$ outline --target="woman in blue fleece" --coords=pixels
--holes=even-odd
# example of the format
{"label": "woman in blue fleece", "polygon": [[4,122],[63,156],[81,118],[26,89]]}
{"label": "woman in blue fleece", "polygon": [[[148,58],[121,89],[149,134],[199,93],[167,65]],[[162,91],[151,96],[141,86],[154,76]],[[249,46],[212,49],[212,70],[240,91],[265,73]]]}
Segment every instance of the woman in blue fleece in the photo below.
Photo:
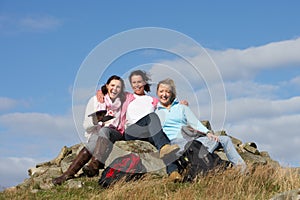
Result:
{"label": "woman in blue fleece", "polygon": [[[183,153],[184,147],[188,140],[184,138],[181,132],[183,127],[188,125],[197,130],[207,135],[203,137],[198,137],[196,140],[200,141],[203,145],[207,147],[209,152],[212,152],[221,144],[228,159],[233,165],[241,167],[242,172],[246,169],[246,165],[244,161],[238,153],[235,148],[231,140],[228,136],[217,136],[213,134],[213,131],[208,130],[197,118],[191,110],[190,108],[185,105],[180,104],[176,98],[176,88],[173,79],[166,79],[159,82],[157,86],[157,95],[160,101],[157,107],[156,113],[160,118],[163,130],[170,140],[172,144],[178,144],[180,147],[179,155]],[[167,168],[168,174],[172,173],[176,173],[178,170],[176,163],[171,163]]]}

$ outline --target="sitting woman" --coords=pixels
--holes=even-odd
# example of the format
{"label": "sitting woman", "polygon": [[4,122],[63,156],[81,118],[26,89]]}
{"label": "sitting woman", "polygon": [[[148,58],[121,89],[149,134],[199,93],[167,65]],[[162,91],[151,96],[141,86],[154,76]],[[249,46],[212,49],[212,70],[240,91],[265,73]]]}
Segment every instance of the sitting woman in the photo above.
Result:
{"label": "sitting woman", "polygon": [[163,158],[170,153],[178,151],[179,149],[178,145],[170,145],[170,140],[163,131],[161,125],[160,121],[158,117],[154,112],[158,102],[158,99],[150,96],[145,93],[150,91],[150,85],[148,82],[150,79],[146,72],[141,70],[137,70],[130,73],[129,78],[130,83],[134,93],[130,101],[128,101],[128,105],[126,113],[126,121],[125,140],[143,140],[148,141],[154,145],[160,152],[160,158]]}
{"label": "sitting woman", "polygon": [[[176,98],[176,88],[173,79],[166,79],[158,83],[157,88],[157,94],[159,101],[156,112],[159,117],[160,118],[163,130],[171,141],[171,144],[178,144],[180,147],[180,151],[177,153],[183,153],[184,147],[188,141],[183,136],[181,132],[183,127],[188,125],[195,129],[206,134],[206,136],[197,138],[196,140],[200,141],[203,145],[207,147],[209,152],[213,153],[212,152],[221,144],[228,159],[233,165],[241,167],[242,172],[246,169],[246,165],[244,161],[238,153],[235,148],[231,140],[228,136],[216,136],[213,132],[209,130],[201,123],[190,109],[190,108],[186,106],[179,103]],[[167,166],[167,172],[173,176],[178,178],[178,182],[181,178],[181,176],[178,172],[178,168],[175,162]]]}
{"label": "sitting woman", "polygon": [[[100,103],[94,95],[89,101],[86,107],[85,116],[83,125],[86,131],[85,135],[88,139],[88,141],[69,167],[61,176],[53,179],[52,181],[54,185],[59,185],[67,180],[72,178],[82,167],[85,174],[90,177],[98,175],[99,171],[99,168],[103,168],[106,160],[112,149],[114,143],[119,140],[123,140],[124,124],[120,123],[122,115],[122,105],[126,98],[124,91],[124,81],[119,76],[113,75],[108,79],[106,84],[102,86],[103,101]],[[92,160],[88,165],[84,166],[90,159]],[[107,113],[109,115],[102,116]],[[105,122],[107,118],[109,121]]]}

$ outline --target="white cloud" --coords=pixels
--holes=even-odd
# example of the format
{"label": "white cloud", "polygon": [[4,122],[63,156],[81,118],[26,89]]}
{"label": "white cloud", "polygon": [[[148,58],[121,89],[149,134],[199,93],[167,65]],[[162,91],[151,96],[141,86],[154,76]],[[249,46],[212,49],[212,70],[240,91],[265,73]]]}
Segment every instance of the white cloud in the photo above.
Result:
{"label": "white cloud", "polygon": [[285,68],[286,66],[293,65],[300,65],[300,58],[298,53],[300,50],[300,37],[295,39],[270,43],[263,46],[257,47],[253,47],[242,50],[236,49],[230,49],[223,51],[214,51],[210,50],[209,52],[215,62],[216,62],[222,73],[223,78],[226,80],[248,79],[253,77],[258,70],[267,69]]}
{"label": "white cloud", "polygon": [[33,14],[24,16],[18,16],[10,14],[3,14],[1,15],[0,16],[0,33],[9,34],[14,34],[24,32],[36,32],[53,30],[57,28],[63,24],[62,20],[50,15],[44,14]]}
{"label": "white cloud", "polygon": [[[171,60],[160,61],[159,64],[155,64],[151,70],[151,74],[157,76],[160,80],[166,77],[178,74],[188,79],[193,84],[199,83],[199,79],[209,85],[215,81],[219,82],[221,77],[225,82],[237,80],[250,80],[255,77],[256,74],[262,70],[268,69],[275,70],[278,68],[286,68],[286,66],[299,66],[300,62],[300,58],[298,54],[300,50],[300,38],[295,39],[271,43],[257,47],[251,47],[243,50],[237,49],[230,49],[223,51],[207,50],[207,55],[205,51],[200,52],[196,51],[194,54],[190,53],[191,48],[187,47],[180,52],[189,52],[187,53],[182,53],[183,58],[175,58]],[[183,60],[184,57],[188,60]]]}
{"label": "white cloud", "polygon": [[240,139],[244,142],[251,142],[253,141],[257,143],[260,150],[267,151],[271,154],[272,158],[280,162],[284,165],[300,165],[300,157],[297,152],[300,141],[300,138],[298,133],[300,117],[300,96],[296,96],[288,99],[280,99],[274,100],[258,98],[240,98],[231,100],[227,102],[228,104],[226,117],[225,130],[230,134]]}
{"label": "white cloud", "polygon": [[296,66],[300,64],[300,58],[298,54],[300,50],[300,38],[295,39],[270,43],[263,46],[247,48],[243,50],[237,49],[230,49],[222,51],[207,50],[208,54],[205,51],[201,52],[194,52],[199,54],[191,56],[191,49],[187,47],[181,52],[190,52],[182,55],[189,61],[176,58],[172,60],[162,61],[152,67],[151,73],[160,80],[166,77],[178,74],[188,79],[193,84],[202,83],[202,81],[209,85],[216,81],[219,82],[221,77],[225,82],[237,80],[250,80],[255,77],[256,74],[262,70],[268,69],[275,70],[278,68],[286,68],[286,66]]}
{"label": "white cloud", "polygon": [[15,186],[21,183],[27,178],[29,178],[28,173],[28,169],[31,167],[35,166],[36,164],[44,161],[44,159],[34,159],[26,157],[0,157],[0,178],[1,176],[0,185],[2,187],[10,187]]}
{"label": "white cloud", "polygon": [[0,144],[0,150],[4,155],[16,156],[14,155],[23,156],[30,155],[31,157],[52,156],[54,157],[57,153],[64,145],[69,146],[86,141],[82,138],[83,132],[78,133],[76,129],[71,115],[61,116],[54,116],[42,113],[12,113],[0,116],[0,125],[1,129],[0,133],[1,137]]}
{"label": "white cloud", "polygon": [[276,91],[280,90],[280,86],[279,86],[275,84],[269,84],[257,83],[252,81],[246,80],[239,80],[235,81],[227,82],[226,81],[225,86],[228,99],[241,98],[241,97],[258,98],[266,98],[270,99],[276,96],[274,95]]}
{"label": "white cloud", "polygon": [[29,134],[32,136],[38,135],[42,133],[45,134],[51,134],[51,136],[55,136],[56,134],[60,134],[64,131],[68,131],[73,129],[74,125],[73,121],[71,116],[51,116],[50,114],[42,113],[11,113],[5,114],[0,116],[0,122],[2,126],[8,128],[12,132],[16,132],[16,134]]}
{"label": "white cloud", "polygon": [[294,78],[290,81],[290,84],[296,87],[300,87],[300,76],[298,76]]}
{"label": "white cloud", "polygon": [[273,159],[279,161],[283,165],[294,165],[300,166],[300,154],[298,153],[299,149],[300,142],[300,138],[298,133],[300,116],[299,114],[292,114],[290,115],[282,115],[277,117],[256,119],[258,118],[250,118],[246,120],[242,121],[237,121],[233,122],[225,129],[228,133],[240,139],[244,142],[256,142],[260,151],[268,151]]}
{"label": "white cloud", "polygon": [[58,19],[52,16],[46,15],[40,15],[42,16],[36,15],[38,16],[27,16],[19,20],[19,24],[23,27],[27,29],[35,31],[46,30],[51,30],[56,28],[60,26],[62,22]]}
{"label": "white cloud", "polygon": [[8,110],[15,107],[18,103],[18,101],[10,98],[4,97],[0,97],[0,111],[7,110]]}
{"label": "white cloud", "polygon": [[228,100],[227,119],[230,123],[235,121],[247,123],[248,119],[262,119],[266,118],[271,119],[293,114],[300,113],[300,96],[297,97],[294,97],[289,99],[279,100],[268,100],[264,99],[244,98],[236,99],[229,101]]}
{"label": "white cloud", "polygon": [[[299,75],[295,77],[290,80],[286,80],[279,83],[280,87],[283,87],[287,89],[288,90],[290,90],[295,89],[299,91],[300,89],[300,77]],[[295,75],[297,75],[296,73]]]}

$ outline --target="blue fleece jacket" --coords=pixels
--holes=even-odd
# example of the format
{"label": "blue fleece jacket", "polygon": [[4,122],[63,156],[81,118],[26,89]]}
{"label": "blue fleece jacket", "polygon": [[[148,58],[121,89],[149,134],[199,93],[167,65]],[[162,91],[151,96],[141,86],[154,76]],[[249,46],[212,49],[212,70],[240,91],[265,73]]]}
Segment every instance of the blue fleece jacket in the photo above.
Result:
{"label": "blue fleece jacket", "polygon": [[206,133],[209,131],[197,118],[194,113],[193,113],[189,107],[179,103],[177,99],[175,99],[172,104],[170,108],[171,109],[168,109],[164,107],[159,103],[158,102],[157,108],[155,112],[159,116],[163,130],[170,140],[172,140],[176,138],[183,138],[182,134],[181,133],[181,127],[184,126],[189,125],[195,129],[200,131]]}

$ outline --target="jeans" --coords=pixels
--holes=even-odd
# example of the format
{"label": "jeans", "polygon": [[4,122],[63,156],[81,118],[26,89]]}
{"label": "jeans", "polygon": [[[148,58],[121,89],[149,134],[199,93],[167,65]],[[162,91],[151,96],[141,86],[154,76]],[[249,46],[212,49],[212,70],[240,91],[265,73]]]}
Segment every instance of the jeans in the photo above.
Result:
{"label": "jeans", "polygon": [[150,113],[138,121],[134,124],[130,125],[125,131],[125,140],[141,140],[150,142],[153,145],[159,150],[160,148],[166,144],[170,144],[170,141],[163,131],[161,127],[161,123],[156,113]]}
{"label": "jeans", "polygon": [[[227,157],[230,162],[235,166],[239,165],[243,167],[245,169],[246,165],[244,161],[238,153],[235,148],[231,140],[228,136],[219,136],[219,142],[212,140],[207,137],[200,137],[196,139],[196,140],[201,142],[203,145],[207,147],[209,152],[211,153],[220,145],[222,146]],[[177,138],[173,140],[172,139],[171,144],[178,144],[180,148],[181,149],[177,152],[177,156],[179,157],[184,153],[184,149],[185,143],[186,145],[188,141],[183,138]],[[177,170],[178,168],[176,162],[174,162],[167,166],[167,173],[169,174],[173,171]]]}
{"label": "jeans", "polygon": [[89,151],[89,152],[93,153],[97,143],[98,137],[104,137],[111,141],[112,144],[116,143],[115,142],[123,139],[123,135],[120,132],[113,128],[107,127],[102,127],[99,131],[98,133],[94,134],[91,135],[87,143],[85,146]]}
{"label": "jeans", "polygon": [[235,148],[231,140],[228,136],[220,136],[218,137],[220,141],[219,142],[212,140],[211,140],[207,137],[202,137],[195,139],[201,142],[202,144],[208,148],[208,151],[212,153],[217,147],[221,144],[228,159],[234,166],[239,165],[244,165],[245,163],[244,161],[238,153]]}

